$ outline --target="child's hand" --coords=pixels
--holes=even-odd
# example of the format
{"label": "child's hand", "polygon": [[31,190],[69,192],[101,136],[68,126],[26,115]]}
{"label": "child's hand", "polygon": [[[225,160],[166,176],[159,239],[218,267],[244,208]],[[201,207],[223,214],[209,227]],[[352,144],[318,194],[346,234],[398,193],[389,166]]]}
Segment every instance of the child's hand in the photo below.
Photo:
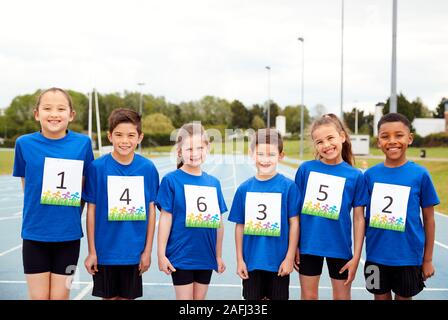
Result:
{"label": "child's hand", "polygon": [[95,254],[89,254],[84,263],[87,271],[89,274],[94,275],[97,271],[98,273],[97,262],[97,255]]}
{"label": "child's hand", "polygon": [[140,262],[139,266],[140,276],[149,269],[151,262],[151,255],[145,252],[143,252],[141,256]]}
{"label": "child's hand", "polygon": [[282,276],[280,277],[286,276],[293,272],[294,268],[295,259],[286,257],[281,264],[278,271],[278,276]]}
{"label": "child's hand", "polygon": [[422,269],[423,276],[423,280],[425,281],[429,278],[433,276],[435,274],[435,270],[433,266],[432,261],[425,261],[427,262],[423,262]]}
{"label": "child's hand", "polygon": [[176,271],[176,270],[169,260],[166,256],[164,256],[158,258],[159,270],[164,272],[165,274],[170,275],[171,273]]}
{"label": "child's hand", "polygon": [[298,272],[299,272],[300,258],[300,253],[298,248],[297,248],[295,257],[294,262],[294,269]]}
{"label": "child's hand", "polygon": [[226,267],[224,262],[222,258],[217,258],[218,269],[218,273],[223,273],[225,271]]}
{"label": "child's hand", "polygon": [[247,267],[244,261],[239,261],[237,264],[237,273],[241,279],[245,280],[249,278],[248,271],[247,272]]}
{"label": "child's hand", "polygon": [[340,274],[344,272],[346,270],[348,270],[348,277],[344,284],[346,286],[350,284],[351,284],[355,277],[359,262],[359,260],[355,258],[353,258],[347,262],[341,269],[339,272]]}

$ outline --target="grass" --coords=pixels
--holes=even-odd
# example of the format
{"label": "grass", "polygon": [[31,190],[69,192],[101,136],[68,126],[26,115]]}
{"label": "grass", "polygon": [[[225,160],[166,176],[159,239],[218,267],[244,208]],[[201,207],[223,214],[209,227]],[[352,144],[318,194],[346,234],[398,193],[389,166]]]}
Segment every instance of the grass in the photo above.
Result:
{"label": "grass", "polygon": [[385,223],[377,222],[372,222],[369,224],[371,228],[372,227],[384,229],[397,231],[404,232],[405,228],[405,225],[398,226]]}
{"label": "grass", "polygon": [[58,199],[50,197],[44,197],[42,198],[41,199],[41,204],[53,205],[70,206],[74,206],[79,207],[80,205],[80,199]]}
{"label": "grass", "polygon": [[277,230],[266,229],[248,228],[245,227],[244,230],[244,234],[247,235],[267,236],[280,236],[280,230],[276,229]]}
{"label": "grass", "polygon": [[211,221],[192,221],[187,219],[186,223],[186,227],[190,227],[205,228],[219,228],[220,226],[220,222],[218,221],[213,222]]}
{"label": "grass", "polygon": [[118,213],[116,214],[109,214],[108,219],[110,221],[145,221],[146,219],[146,215],[140,214],[122,214]]}

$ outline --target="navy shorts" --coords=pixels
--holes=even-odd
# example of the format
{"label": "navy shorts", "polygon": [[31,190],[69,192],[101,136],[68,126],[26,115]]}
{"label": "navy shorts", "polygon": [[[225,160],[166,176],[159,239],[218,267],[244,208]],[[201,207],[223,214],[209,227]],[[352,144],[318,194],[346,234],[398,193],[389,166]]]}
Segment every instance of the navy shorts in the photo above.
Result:
{"label": "navy shorts", "polygon": [[[299,274],[309,276],[316,276],[322,274],[323,267],[324,257],[313,255],[304,254],[300,254]],[[338,273],[342,268],[349,260],[337,258],[333,258],[325,257],[330,277],[331,278],[337,280],[348,280],[348,270],[346,270],[342,273]]]}
{"label": "navy shorts", "polygon": [[135,299],[143,295],[142,282],[142,277],[139,270],[139,265],[98,265],[98,271],[93,276],[94,287],[91,295],[108,299],[116,297],[119,297],[127,299]]}
{"label": "navy shorts", "polygon": [[262,270],[254,270],[249,272],[248,271],[249,277],[248,279],[243,279],[243,296],[245,300],[261,300],[266,298],[270,300],[289,300],[289,289],[290,277],[289,275],[280,277],[277,272],[266,271]]}
{"label": "navy shorts", "polygon": [[172,279],[174,285],[185,285],[190,284],[196,282],[202,284],[208,285],[210,283],[213,270],[185,270],[176,268],[176,271],[171,273]]}

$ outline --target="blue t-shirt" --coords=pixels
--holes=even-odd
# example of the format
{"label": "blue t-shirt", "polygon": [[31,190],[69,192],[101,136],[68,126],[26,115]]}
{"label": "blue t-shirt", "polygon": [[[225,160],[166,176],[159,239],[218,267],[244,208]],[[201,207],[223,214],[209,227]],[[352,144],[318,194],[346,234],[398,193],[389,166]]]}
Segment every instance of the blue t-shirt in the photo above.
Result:
{"label": "blue t-shirt", "polygon": [[[296,174],[295,181],[302,193],[302,197],[301,202],[302,208],[300,216],[300,237],[299,248],[301,253],[326,257],[345,259],[350,259],[353,257],[352,250],[352,230],[351,211],[353,207],[366,206],[368,199],[368,194],[362,172],[345,162],[335,165],[328,165],[318,160],[313,160],[302,163]],[[320,173],[345,178],[344,189],[342,193],[342,200],[339,214],[339,218],[335,220],[327,218],[303,213],[304,207],[304,200],[307,188],[308,179],[311,172]]]}
{"label": "blue t-shirt", "polygon": [[68,130],[66,135],[59,139],[50,139],[37,132],[21,136],[17,140],[15,146],[15,154],[13,176],[25,178],[24,199],[22,231],[22,239],[47,242],[59,242],[76,240],[82,238],[81,213],[81,207],[40,204],[41,198],[45,157],[83,161],[83,176],[87,167],[94,159],[90,140],[87,136]]}
{"label": "blue t-shirt", "polygon": [[[110,153],[95,160],[89,167],[87,171],[85,190],[83,197],[88,203],[92,203],[96,205],[95,217],[95,246],[99,265],[134,265],[140,262],[141,255],[146,244],[147,230],[149,215],[149,204],[155,201],[159,184],[159,177],[158,172],[152,161],[134,153],[134,159],[130,164],[126,165],[121,164],[114,159]],[[143,176],[144,182],[144,192],[146,211],[146,220],[142,221],[108,221],[108,176]],[[127,197],[132,198],[132,193]]]}
{"label": "blue t-shirt", "polygon": [[188,270],[217,270],[216,252],[217,232],[217,228],[208,228],[186,227],[186,203],[184,185],[215,187],[217,193],[219,209],[221,214],[227,211],[227,208],[222,193],[220,182],[214,177],[204,172],[199,176],[189,174],[180,169],[178,169],[165,175],[161,182],[156,202],[158,208],[164,210],[172,215],[172,225],[166,249],[166,255],[172,265],[176,268]]}
{"label": "blue t-shirt", "polygon": [[370,214],[370,202],[367,207],[366,214],[366,249],[367,261],[392,266],[420,266],[423,262],[425,235],[424,229],[420,215],[420,208],[424,208],[436,205],[440,203],[429,173],[427,169],[409,160],[407,163],[399,167],[393,168],[386,167],[383,163],[377,164],[366,171],[365,178],[369,193],[371,195],[375,183],[383,183],[411,187],[407,207],[407,214],[404,232],[382,229],[369,226]]}
{"label": "blue t-shirt", "polygon": [[229,216],[229,220],[238,224],[245,224],[245,214],[246,196],[247,192],[274,193],[281,193],[281,228],[280,236],[267,236],[249,235],[245,234],[243,237],[243,257],[247,267],[248,271],[261,270],[277,272],[287,253],[289,242],[289,218],[299,215],[300,203],[300,192],[296,184],[290,179],[278,173],[269,180],[259,180],[254,177],[247,180],[239,186],[235,194]]}

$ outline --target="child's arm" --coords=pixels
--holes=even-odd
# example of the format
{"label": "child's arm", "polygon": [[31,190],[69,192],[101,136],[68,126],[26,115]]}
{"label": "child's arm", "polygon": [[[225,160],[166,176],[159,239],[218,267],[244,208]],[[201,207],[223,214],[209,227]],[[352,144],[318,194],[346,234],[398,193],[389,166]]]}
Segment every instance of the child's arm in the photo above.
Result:
{"label": "child's arm", "polygon": [[[82,215],[83,210],[84,212],[85,203],[86,203],[84,199],[81,198],[80,204],[81,214]],[[85,182],[85,176],[83,176],[82,179],[82,190],[84,190]]]}
{"label": "child's arm", "polygon": [[220,225],[220,226],[217,231],[217,235],[216,252],[218,268],[218,273],[222,273],[225,271],[226,267],[222,258],[222,246],[224,234],[224,227],[222,219],[221,218]]}
{"label": "child's arm", "polygon": [[235,242],[236,246],[237,266],[237,273],[240,277],[242,279],[248,279],[249,277],[246,264],[245,263],[243,255],[243,242],[244,224],[236,224],[235,227]]}
{"label": "child's arm", "polygon": [[25,178],[23,177],[21,177],[22,189],[22,191],[24,191],[25,183]]}
{"label": "child's arm", "polygon": [[94,239],[95,231],[95,217],[96,205],[92,203],[88,203],[87,212],[87,228],[88,250],[88,256],[85,260],[85,266],[89,274],[93,275],[98,272],[97,263],[97,256],[95,246],[95,237]]}
{"label": "child's arm", "polygon": [[354,254],[352,259],[346,263],[339,273],[342,273],[348,269],[348,277],[344,284],[344,285],[348,285],[354,280],[361,256],[365,233],[365,227],[364,206],[361,206],[353,208],[353,216],[354,250]]}
{"label": "child's arm", "polygon": [[166,248],[171,229],[172,221],[172,215],[164,210],[162,208],[159,221],[158,232],[158,258],[159,270],[164,272],[168,275],[177,270],[174,267],[166,256]]}
{"label": "child's arm", "polygon": [[155,227],[155,222],[156,218],[154,201],[149,204],[149,217],[147,229],[146,244],[143,252],[141,256],[139,267],[140,275],[141,275],[149,269],[151,262],[151,258],[153,242]]}
{"label": "child's arm", "polygon": [[288,250],[285,258],[281,264],[278,271],[278,276],[285,276],[290,274],[294,269],[294,263],[296,255],[299,236],[299,219],[297,215],[293,217],[289,218],[289,239]]}
{"label": "child's arm", "polygon": [[423,263],[422,269],[424,281],[434,275],[435,271],[432,261],[434,244],[435,240],[435,227],[434,210],[434,206],[430,206],[422,209],[423,220],[425,235],[425,243]]}

